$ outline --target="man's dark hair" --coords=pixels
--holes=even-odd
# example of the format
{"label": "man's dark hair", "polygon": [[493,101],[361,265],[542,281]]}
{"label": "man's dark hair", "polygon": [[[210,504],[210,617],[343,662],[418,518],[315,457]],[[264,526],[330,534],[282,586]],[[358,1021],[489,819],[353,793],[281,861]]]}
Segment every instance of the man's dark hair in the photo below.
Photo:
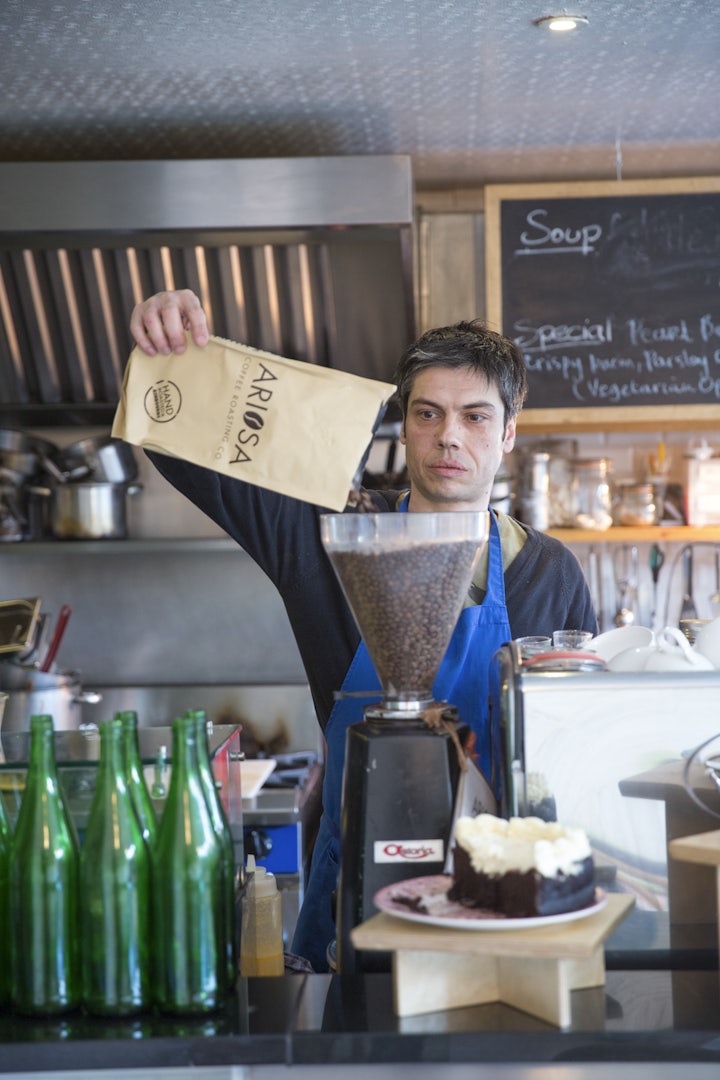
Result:
{"label": "man's dark hair", "polygon": [[398,398],[404,419],[407,414],[408,403],[416,375],[430,367],[467,368],[485,376],[489,384],[497,387],[504,409],[504,424],[517,415],[522,408],[527,392],[527,380],[525,363],[521,352],[512,340],[490,329],[480,320],[473,320],[427,331],[406,350],[397,367],[395,377]]}

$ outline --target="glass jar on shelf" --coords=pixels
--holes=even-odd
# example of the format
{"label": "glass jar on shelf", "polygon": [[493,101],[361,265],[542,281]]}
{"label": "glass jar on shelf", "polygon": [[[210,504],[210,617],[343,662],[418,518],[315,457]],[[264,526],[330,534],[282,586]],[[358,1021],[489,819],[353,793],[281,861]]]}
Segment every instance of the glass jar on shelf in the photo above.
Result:
{"label": "glass jar on shelf", "polygon": [[533,528],[543,531],[549,527],[549,453],[544,451],[531,451],[523,455],[520,460],[518,515],[523,522]]}
{"label": "glass jar on shelf", "polygon": [[657,505],[655,487],[651,482],[623,482],[618,485],[618,495],[613,510],[613,523],[620,526],[648,526],[657,524],[660,518],[660,509]]}
{"label": "glass jar on shelf", "polygon": [[586,529],[605,530],[612,525],[612,490],[610,461],[606,458],[577,459],[573,460],[572,479],[572,493],[573,523],[575,527]]}

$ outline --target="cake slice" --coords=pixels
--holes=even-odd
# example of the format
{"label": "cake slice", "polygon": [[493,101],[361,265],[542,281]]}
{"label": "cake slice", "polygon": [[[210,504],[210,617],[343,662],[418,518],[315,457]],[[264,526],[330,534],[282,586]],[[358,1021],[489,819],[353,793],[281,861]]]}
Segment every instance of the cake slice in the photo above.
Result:
{"label": "cake slice", "polygon": [[510,917],[526,917],[552,915],[579,910],[592,904],[595,896],[594,867],[591,849],[584,830],[533,817],[505,819],[482,813],[476,817],[462,817],[457,820],[454,832],[454,872],[447,898],[468,907],[481,908]]}

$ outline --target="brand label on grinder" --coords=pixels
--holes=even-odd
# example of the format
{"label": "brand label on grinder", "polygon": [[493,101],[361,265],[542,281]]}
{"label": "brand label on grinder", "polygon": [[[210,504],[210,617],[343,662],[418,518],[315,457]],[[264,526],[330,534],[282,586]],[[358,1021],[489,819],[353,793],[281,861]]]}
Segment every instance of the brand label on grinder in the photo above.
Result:
{"label": "brand label on grinder", "polygon": [[444,862],[444,841],[440,839],[430,839],[432,840],[384,841],[375,841],[373,847],[373,855],[374,863],[408,862]]}

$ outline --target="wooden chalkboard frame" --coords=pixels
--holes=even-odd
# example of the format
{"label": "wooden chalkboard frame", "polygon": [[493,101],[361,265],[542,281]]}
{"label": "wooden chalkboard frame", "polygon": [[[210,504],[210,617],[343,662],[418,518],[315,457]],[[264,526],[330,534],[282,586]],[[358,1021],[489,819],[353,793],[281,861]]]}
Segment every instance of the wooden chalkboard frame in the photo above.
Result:
{"label": "wooden chalkboard frame", "polygon": [[[704,193],[720,193],[720,177],[707,177],[643,180],[555,182],[551,183],[488,185],[484,192],[485,212],[486,316],[488,324],[495,329],[502,330],[503,295],[502,234],[502,205],[510,200],[603,198]],[[608,431],[661,431],[720,428],[720,404],[677,404],[667,405],[537,408],[527,408],[521,413],[518,426],[520,432],[550,433]]]}

